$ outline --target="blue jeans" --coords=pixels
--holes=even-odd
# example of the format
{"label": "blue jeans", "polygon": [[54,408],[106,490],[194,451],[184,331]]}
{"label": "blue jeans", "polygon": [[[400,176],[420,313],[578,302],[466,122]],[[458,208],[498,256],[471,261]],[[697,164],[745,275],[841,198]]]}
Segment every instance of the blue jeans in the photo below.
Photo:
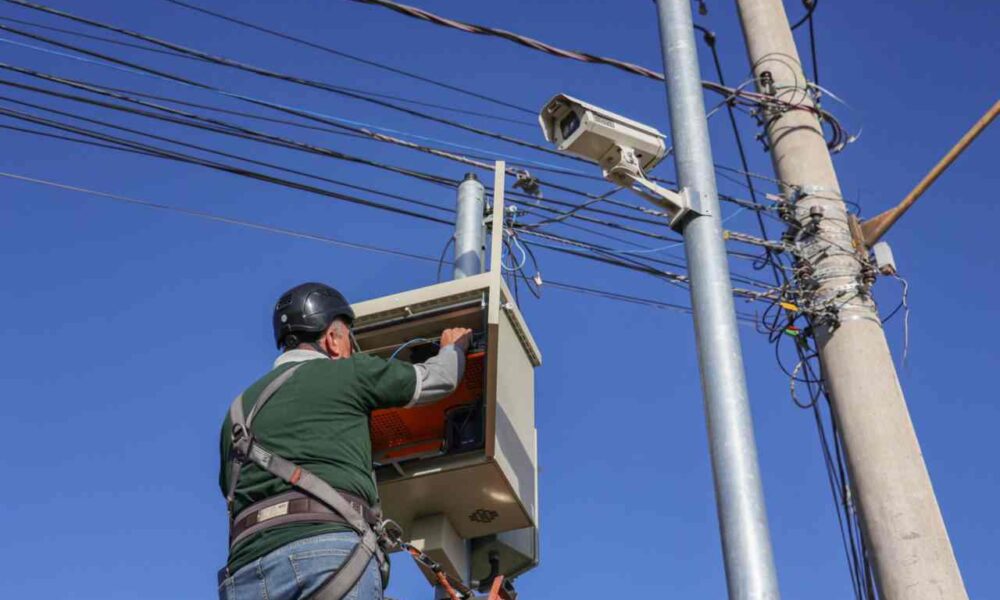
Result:
{"label": "blue jeans", "polygon": [[[286,545],[244,566],[219,586],[219,600],[295,600],[307,597],[322,585],[330,575],[338,569],[358,541],[358,536],[352,532],[338,532],[301,539]],[[344,600],[383,600],[382,585],[377,561],[373,558],[356,586]]]}

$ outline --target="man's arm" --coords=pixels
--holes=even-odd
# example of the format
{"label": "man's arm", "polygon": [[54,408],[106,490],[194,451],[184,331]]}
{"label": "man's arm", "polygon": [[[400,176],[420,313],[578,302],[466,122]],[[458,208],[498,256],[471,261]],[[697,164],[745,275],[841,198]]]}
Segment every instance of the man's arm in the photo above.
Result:
{"label": "man's arm", "polygon": [[438,354],[422,363],[413,365],[416,375],[416,384],[413,396],[406,408],[423,405],[442,399],[455,391],[464,374],[465,364],[465,357],[472,331],[465,328],[452,328],[442,332]]}

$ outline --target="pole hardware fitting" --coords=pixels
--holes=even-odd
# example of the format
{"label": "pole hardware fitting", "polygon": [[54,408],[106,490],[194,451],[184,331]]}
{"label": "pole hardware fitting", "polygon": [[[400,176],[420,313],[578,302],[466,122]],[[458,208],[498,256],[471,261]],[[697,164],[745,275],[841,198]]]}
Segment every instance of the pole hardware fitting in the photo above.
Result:
{"label": "pole hardware fitting", "polygon": [[708,195],[690,188],[684,188],[679,192],[667,189],[649,180],[643,172],[634,149],[624,146],[617,146],[617,161],[603,170],[605,178],[631,190],[666,211],[669,217],[669,226],[676,231],[681,231],[686,220],[692,215],[711,216],[712,212]]}
{"label": "pole hardware fitting", "polygon": [[517,170],[515,173],[516,180],[513,184],[514,189],[520,189],[529,195],[538,198],[542,198],[542,194],[539,181],[536,177],[532,175],[526,170]]}
{"label": "pole hardware fitting", "polygon": [[758,77],[758,84],[762,92],[770,96],[775,96],[774,79],[772,73],[769,71],[762,71]]}

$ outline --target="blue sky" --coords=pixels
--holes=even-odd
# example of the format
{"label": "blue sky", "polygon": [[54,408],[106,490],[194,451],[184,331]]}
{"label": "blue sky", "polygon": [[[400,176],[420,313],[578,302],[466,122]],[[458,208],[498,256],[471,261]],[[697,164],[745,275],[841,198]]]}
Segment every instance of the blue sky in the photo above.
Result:
{"label": "blue sky", "polygon": [[[358,301],[433,283],[434,265],[130,206],[4,178],[0,203],[2,387],[0,452],[5,456],[0,553],[6,597],[189,599],[214,597],[214,573],[225,557],[225,510],[216,486],[218,426],[229,401],[271,364],[269,307],[281,291],[304,280],[326,280]],[[518,582],[524,598],[672,597],[723,598],[725,589],[690,318],[684,314],[548,289],[541,300],[525,297],[522,306],[546,360],[536,375],[541,474],[542,564]],[[995,200],[1000,130],[986,132],[889,235],[901,273],[911,282],[910,356],[899,374],[971,598],[989,597],[1000,585],[994,544],[1000,533],[997,423],[1000,413],[991,376],[1000,366],[995,227],[1000,211]],[[821,83],[847,104],[826,103],[861,138],[835,159],[843,191],[871,216],[895,203],[996,98],[999,14],[988,1],[887,3],[821,2],[816,14]],[[534,109],[558,91],[570,93],[668,131],[663,85],[603,67],[562,61],[503,42],[445,30],[358,3],[204,0],[206,6]],[[449,228],[189,166],[0,130],[2,171],[437,257]],[[743,327],[742,339],[777,567],[784,598],[840,599],[850,596],[850,584],[812,418],[788,399],[788,385],[764,336]],[[65,2],[53,5],[221,55],[345,85],[518,119],[532,117],[194,14],[161,0]],[[608,0],[486,3],[424,0],[420,7],[659,69],[658,39],[652,3]],[[78,43],[250,95],[478,148],[578,168],[576,164],[331,95],[228,70],[93,42]],[[449,190],[364,167],[121,116],[4,88],[0,95],[62,108],[444,205],[454,200]],[[3,44],[3,63],[246,111],[238,102],[163,82]],[[681,304],[687,293],[652,278],[540,251],[544,277]],[[465,167],[371,142],[268,125],[268,129],[363,156],[460,179]],[[728,82],[742,82],[749,70],[733,4],[710,1],[700,23],[716,31]],[[414,566],[397,559],[390,595],[404,599],[430,596]],[[725,117],[710,121],[717,163],[739,165]],[[542,143],[536,128],[464,115],[455,118]],[[753,140],[754,122],[740,117],[753,171],[770,174],[769,158]],[[5,4],[0,16],[95,32]],[[885,313],[899,301],[898,283],[886,279],[875,286]],[[886,325],[893,352],[902,355],[902,319]],[[754,232],[756,223],[744,212],[726,224],[736,231]],[[597,193],[609,188],[604,182],[553,178]],[[745,198],[746,189],[720,177],[720,190]],[[754,276],[747,263],[735,260],[733,271]],[[702,47],[703,74],[713,80],[708,55]],[[664,163],[656,172],[670,178],[674,166]],[[0,78],[25,83],[30,80],[3,72]],[[794,19],[803,9],[788,2]]]}

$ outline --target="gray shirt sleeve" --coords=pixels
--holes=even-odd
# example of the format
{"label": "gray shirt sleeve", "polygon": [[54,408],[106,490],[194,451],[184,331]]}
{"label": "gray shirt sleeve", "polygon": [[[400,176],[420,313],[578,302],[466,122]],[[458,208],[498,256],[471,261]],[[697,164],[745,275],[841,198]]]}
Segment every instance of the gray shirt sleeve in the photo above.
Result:
{"label": "gray shirt sleeve", "polygon": [[457,350],[453,344],[440,349],[437,355],[422,363],[413,365],[416,373],[416,384],[413,397],[406,408],[431,403],[447,396],[455,391],[464,374],[465,364],[465,353]]}

